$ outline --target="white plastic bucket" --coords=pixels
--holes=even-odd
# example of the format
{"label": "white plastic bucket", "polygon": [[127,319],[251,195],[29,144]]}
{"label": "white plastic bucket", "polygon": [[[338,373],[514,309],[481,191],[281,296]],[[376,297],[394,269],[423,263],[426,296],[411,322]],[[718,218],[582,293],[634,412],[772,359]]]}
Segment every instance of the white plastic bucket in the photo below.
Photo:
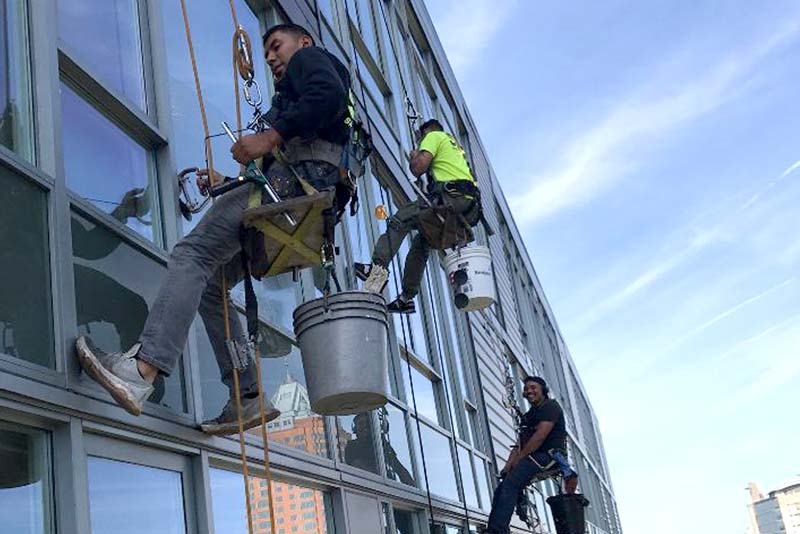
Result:
{"label": "white plastic bucket", "polygon": [[469,245],[448,254],[444,259],[444,263],[456,307],[466,312],[477,311],[493,304],[495,300],[495,290],[492,269],[490,252],[488,248],[476,245]]}

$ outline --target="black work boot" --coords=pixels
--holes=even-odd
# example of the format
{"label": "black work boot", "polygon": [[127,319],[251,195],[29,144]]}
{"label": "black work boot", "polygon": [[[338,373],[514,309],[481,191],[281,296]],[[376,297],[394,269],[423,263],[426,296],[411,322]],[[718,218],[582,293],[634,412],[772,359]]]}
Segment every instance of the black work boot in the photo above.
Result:
{"label": "black work boot", "polygon": [[416,312],[415,302],[413,299],[406,301],[401,294],[401,296],[399,296],[393,301],[387,305],[387,310],[389,313],[412,314]]}

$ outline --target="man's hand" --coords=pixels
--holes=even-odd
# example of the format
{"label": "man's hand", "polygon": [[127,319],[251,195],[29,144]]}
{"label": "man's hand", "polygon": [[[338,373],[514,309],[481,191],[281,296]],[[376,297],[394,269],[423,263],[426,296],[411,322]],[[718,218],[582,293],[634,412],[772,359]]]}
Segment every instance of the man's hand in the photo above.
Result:
{"label": "man's hand", "polygon": [[235,160],[241,164],[245,165],[256,159],[264,156],[268,154],[277,146],[282,142],[282,137],[275,129],[270,129],[264,132],[244,136],[235,143],[230,150]]}
{"label": "man's hand", "polygon": [[509,458],[505,465],[501,471],[500,474],[504,476],[512,471],[519,461],[516,455],[510,458]]}

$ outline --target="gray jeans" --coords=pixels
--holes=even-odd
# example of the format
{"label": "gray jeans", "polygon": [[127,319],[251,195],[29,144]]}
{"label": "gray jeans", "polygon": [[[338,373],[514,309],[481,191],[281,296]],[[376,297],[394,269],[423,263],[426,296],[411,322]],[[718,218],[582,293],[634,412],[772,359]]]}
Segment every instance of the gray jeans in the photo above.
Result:
{"label": "gray jeans", "polygon": [[[228,300],[228,320],[232,340],[244,342],[246,338],[228,293],[223,292],[222,279],[223,271],[228,290],[240,282],[243,276],[239,234],[251,187],[242,186],[218,197],[195,228],[175,245],[170,256],[167,274],[149,314],[140,338],[142,346],[138,356],[167,376],[174,370],[185,347],[190,326],[198,311],[201,316],[220,370],[222,381],[233,391],[232,363],[225,344],[225,329],[223,313],[223,297]],[[338,168],[325,162],[303,162],[295,167],[318,189],[329,187],[338,181]],[[240,375],[240,387],[242,395],[256,392],[257,386],[254,365],[249,365]],[[276,185],[288,176],[288,168],[273,162],[265,174]],[[284,199],[293,195],[284,188]],[[294,196],[303,192],[299,187]]]}
{"label": "gray jeans", "polygon": [[[421,209],[419,201],[412,201],[397,210],[388,220],[386,232],[379,237],[373,249],[372,262],[388,268],[408,233],[419,228],[419,217]],[[405,262],[402,281],[402,295],[405,300],[411,300],[418,294],[431,247],[423,235],[418,232],[413,238]],[[469,210],[474,204],[473,200],[460,196],[451,198],[454,208],[463,213]]]}

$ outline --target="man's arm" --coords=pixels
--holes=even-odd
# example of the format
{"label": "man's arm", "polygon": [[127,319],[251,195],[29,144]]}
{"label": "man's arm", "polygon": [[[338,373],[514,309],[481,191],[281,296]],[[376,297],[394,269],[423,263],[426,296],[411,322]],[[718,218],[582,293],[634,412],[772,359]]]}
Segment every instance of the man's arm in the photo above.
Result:
{"label": "man's arm", "polygon": [[427,172],[433,160],[433,154],[425,150],[415,150],[410,153],[409,164],[409,168],[414,176],[419,177]]}

